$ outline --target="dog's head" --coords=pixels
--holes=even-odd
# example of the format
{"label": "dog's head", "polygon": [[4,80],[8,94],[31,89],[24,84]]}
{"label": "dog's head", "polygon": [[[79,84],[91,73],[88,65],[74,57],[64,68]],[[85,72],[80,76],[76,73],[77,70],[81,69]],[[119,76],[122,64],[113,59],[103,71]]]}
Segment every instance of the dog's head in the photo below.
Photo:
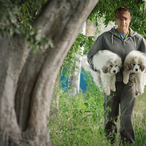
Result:
{"label": "dog's head", "polygon": [[104,65],[102,69],[103,73],[108,73],[115,74],[119,72],[121,67],[121,62],[119,61],[108,61],[105,66]]}
{"label": "dog's head", "polygon": [[141,58],[135,57],[133,57],[127,61],[124,65],[124,67],[128,70],[133,72],[136,73],[143,71],[144,71],[145,67],[144,64],[144,60]]}

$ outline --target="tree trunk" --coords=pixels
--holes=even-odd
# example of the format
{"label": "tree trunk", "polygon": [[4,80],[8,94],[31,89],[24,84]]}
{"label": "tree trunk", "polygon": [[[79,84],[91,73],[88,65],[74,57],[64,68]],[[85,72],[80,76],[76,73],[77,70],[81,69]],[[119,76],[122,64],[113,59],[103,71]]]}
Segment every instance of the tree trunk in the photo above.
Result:
{"label": "tree trunk", "polygon": [[49,129],[48,125],[50,104],[56,78],[63,61],[69,50],[76,38],[81,27],[88,16],[99,0],[86,0],[82,1],[78,0],[49,0],[38,17],[36,19],[33,24],[33,27],[38,27],[42,32],[45,36],[52,39],[54,44],[54,48],[43,49],[34,54],[32,49],[27,49],[27,43],[22,38],[16,37],[11,37],[7,35],[3,37],[0,36],[0,80],[1,81],[0,88],[0,146],[47,146],[51,145],[49,137]]}

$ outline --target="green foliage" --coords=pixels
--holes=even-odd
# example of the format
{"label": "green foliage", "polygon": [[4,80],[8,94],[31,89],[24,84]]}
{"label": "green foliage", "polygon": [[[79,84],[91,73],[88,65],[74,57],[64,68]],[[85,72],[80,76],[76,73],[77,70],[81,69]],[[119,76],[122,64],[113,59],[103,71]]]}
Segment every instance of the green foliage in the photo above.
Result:
{"label": "green foliage", "polygon": [[23,1],[23,2],[19,4],[19,13],[20,17],[19,20],[21,28],[21,29],[25,35],[26,34],[29,33],[32,27],[32,24],[36,17],[40,12],[43,6],[47,1],[48,0],[44,0],[38,1],[40,0],[36,0],[28,1],[30,0],[27,0]]}
{"label": "green foliage", "polygon": [[19,8],[9,0],[0,0],[0,32],[3,36],[3,33],[9,33],[11,35],[16,34],[14,33],[19,34],[20,34],[20,27],[17,23],[17,16],[19,16]]}
{"label": "green foliage", "polygon": [[97,5],[92,12],[88,18],[89,20],[93,21],[97,21],[97,17],[104,17],[105,19],[104,24],[107,25],[108,25],[110,21],[114,21],[115,13],[116,9],[123,6],[129,9],[132,17],[131,28],[136,31],[142,35],[146,38],[146,11],[145,6],[146,8],[146,2],[145,2],[142,0],[129,0],[131,1],[123,0],[99,0],[98,4]]}
{"label": "green foliage", "polygon": [[[83,54],[87,54],[87,52],[88,52],[90,48],[93,44],[95,40],[95,37],[94,36],[90,36],[88,37],[82,34],[79,34],[76,40],[72,46],[65,59],[61,68],[60,73],[65,75],[66,76],[70,75],[68,74],[73,74],[73,72],[72,68],[76,67],[77,68],[79,67],[77,66],[76,65],[76,61],[81,61],[76,58],[76,53],[80,54],[81,55],[82,55],[82,51],[81,47],[85,47],[84,48]],[[63,71],[64,67],[65,69],[63,73]]]}
{"label": "green foliage", "polygon": [[134,125],[135,135],[136,141],[134,146],[136,146],[145,145],[146,141],[146,106],[145,108],[146,100],[146,89],[144,93],[144,94],[139,96],[136,101],[136,104],[134,110],[134,119],[133,123]]}
{"label": "green foliage", "polygon": [[140,6],[138,5],[140,8],[139,9],[136,7],[132,9],[131,7],[132,10],[130,11],[133,11],[132,16],[131,27],[139,33],[144,37],[146,38],[146,3],[142,3]]}
{"label": "green foliage", "polygon": [[[75,145],[84,146],[110,146],[109,142],[105,139],[104,132],[104,110],[103,106],[104,102],[104,97],[102,93],[100,93],[96,86],[92,81],[92,79],[90,75],[89,74],[86,78],[88,83],[88,90],[84,93],[79,93],[79,94],[75,96],[69,95],[65,92],[63,92],[60,88],[56,88],[54,92],[50,111],[49,122],[50,138],[53,146],[71,146]],[[146,100],[146,91],[144,94],[137,98],[136,104],[134,110],[134,117],[133,122],[135,133],[136,141],[134,146],[141,146],[145,145],[146,139],[146,106],[145,108]],[[120,118],[119,116],[118,125],[118,136],[115,145],[119,145],[119,141],[120,137],[119,138],[120,128]]]}
{"label": "green foliage", "polygon": [[[55,98],[53,98],[50,115],[51,113],[49,124],[50,136],[52,143],[53,146],[62,145],[70,146],[75,145],[79,145],[83,146],[90,145],[109,145],[104,136],[103,129],[103,98],[104,98],[102,93],[100,93],[93,82],[90,82],[91,83],[93,88],[89,88],[89,89],[85,94],[81,93],[79,94],[75,97],[64,92],[60,92],[60,89],[56,89],[54,93]],[[88,80],[93,81],[92,80],[91,76],[87,76]],[[57,101],[59,101],[59,104],[58,109],[56,114],[57,105]]]}
{"label": "green foliage", "polygon": [[53,44],[52,40],[47,38],[43,35],[42,36],[41,31],[36,28],[32,28],[32,30],[30,30],[29,35],[26,35],[26,39],[28,43],[28,48],[33,48],[34,53],[35,53],[40,49],[46,49],[50,46],[52,49],[54,45]]}
{"label": "green foliage", "polygon": [[36,29],[38,28],[33,28],[32,26],[33,22],[38,14],[40,13],[41,9],[43,6],[47,1],[48,0],[44,0],[38,1],[40,0],[35,0],[31,1],[27,0],[21,3],[20,2],[19,9],[20,7],[19,15],[20,15],[19,19],[19,23],[21,30],[21,31],[26,37],[26,39],[28,43],[28,47],[31,48],[29,47],[33,48],[34,52],[36,52],[40,49],[45,49],[49,47],[50,45],[51,49],[53,47],[53,43],[52,43],[51,39],[47,38],[43,35],[41,34],[41,30]]}
{"label": "green foliage", "polygon": [[51,39],[47,38],[41,34],[41,31],[36,28],[33,28],[32,26],[33,22],[36,17],[40,12],[42,7],[47,1],[48,0],[40,0],[42,1],[37,0],[29,1],[30,0],[20,1],[2,0],[0,0],[0,32],[3,36],[6,32],[7,33],[12,36],[18,35],[19,36],[26,40],[28,42],[28,46],[29,48],[33,48],[34,52],[35,52],[40,49],[45,49],[49,47],[53,47],[53,43],[52,43]]}

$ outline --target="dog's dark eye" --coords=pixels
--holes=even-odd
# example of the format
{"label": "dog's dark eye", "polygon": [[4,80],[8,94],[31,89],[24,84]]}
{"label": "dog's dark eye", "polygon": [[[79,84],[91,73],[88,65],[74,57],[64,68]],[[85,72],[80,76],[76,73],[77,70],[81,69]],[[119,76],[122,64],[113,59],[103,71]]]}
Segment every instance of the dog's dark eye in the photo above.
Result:
{"label": "dog's dark eye", "polygon": [[113,67],[111,64],[110,67]]}
{"label": "dog's dark eye", "polygon": [[116,68],[118,65],[115,65]]}
{"label": "dog's dark eye", "polygon": [[136,65],[134,64],[133,64],[134,66]]}

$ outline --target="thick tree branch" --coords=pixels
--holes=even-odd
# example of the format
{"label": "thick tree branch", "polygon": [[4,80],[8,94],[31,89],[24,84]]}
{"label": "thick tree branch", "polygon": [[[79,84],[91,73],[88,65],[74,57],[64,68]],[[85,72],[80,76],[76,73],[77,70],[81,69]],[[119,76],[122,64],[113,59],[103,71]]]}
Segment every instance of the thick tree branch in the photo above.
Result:
{"label": "thick tree branch", "polygon": [[[69,1],[62,0],[64,1],[60,1],[61,5],[58,5],[57,1],[53,1],[46,9],[44,12],[44,14],[35,21],[35,27],[39,27],[46,36],[51,38],[54,39],[54,48],[50,50],[45,62],[42,68],[37,81],[35,87],[33,91],[31,110],[31,113],[29,121],[29,128],[26,130],[31,129],[35,129],[36,131],[36,135],[43,135],[43,133],[46,133],[46,130],[48,126],[47,122],[48,120],[51,98],[54,87],[55,81],[56,78],[63,61],[68,52],[76,38],[84,22],[87,18],[91,11],[94,7],[98,1],[98,0],[94,1],[90,0],[82,1],[75,1],[73,2],[75,7],[71,7],[72,3]],[[59,19],[57,18],[58,14],[60,17],[60,12],[63,18]],[[53,26],[54,24],[55,30],[52,30]],[[41,124],[46,122],[46,125]],[[62,5],[66,5],[63,8]],[[64,11],[61,13],[61,10]],[[51,8],[53,7],[54,9]]]}

